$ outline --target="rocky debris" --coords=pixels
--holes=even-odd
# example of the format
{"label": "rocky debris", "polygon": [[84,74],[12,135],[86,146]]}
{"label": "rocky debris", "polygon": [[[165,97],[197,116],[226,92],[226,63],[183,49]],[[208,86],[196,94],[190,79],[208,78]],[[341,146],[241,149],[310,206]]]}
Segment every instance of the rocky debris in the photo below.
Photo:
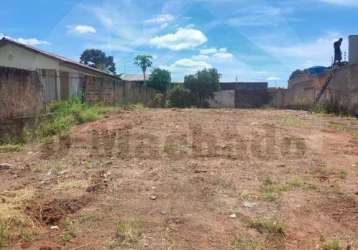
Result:
{"label": "rocky debris", "polygon": [[6,163],[0,163],[0,171],[4,171],[12,169],[14,166],[10,164]]}
{"label": "rocky debris", "polygon": [[158,197],[155,195],[151,195],[150,198],[152,200],[157,200]]}
{"label": "rocky debris", "polygon": [[108,182],[110,181],[111,173],[106,171],[100,171],[93,176],[92,177],[91,184],[86,190],[86,192],[91,193],[92,193],[105,190],[108,186]]}
{"label": "rocky debris", "polygon": [[254,208],[256,205],[256,203],[248,202],[244,202],[243,205],[244,207],[249,208]]}

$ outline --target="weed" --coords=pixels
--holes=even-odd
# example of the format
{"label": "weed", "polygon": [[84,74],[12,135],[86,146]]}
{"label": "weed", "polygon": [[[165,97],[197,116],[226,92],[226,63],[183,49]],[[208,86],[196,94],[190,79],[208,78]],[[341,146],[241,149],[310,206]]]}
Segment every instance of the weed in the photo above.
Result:
{"label": "weed", "polygon": [[327,242],[323,245],[322,250],[342,250],[343,248],[341,246],[340,242],[337,240],[332,240]]}
{"label": "weed", "polygon": [[75,236],[71,233],[66,232],[65,234],[64,232],[64,234],[60,236],[61,240],[66,241],[64,242],[68,242],[71,241],[74,237]]}
{"label": "weed", "polygon": [[8,231],[8,224],[4,222],[1,222],[0,220],[0,248],[5,247],[9,236]]}
{"label": "weed", "polygon": [[358,130],[355,130],[351,132],[352,137],[357,138],[358,138]]}
{"label": "weed", "polygon": [[345,131],[347,129],[347,125],[345,124],[335,122],[331,122],[328,126],[328,127],[337,131]]}
{"label": "weed", "polygon": [[295,179],[282,183],[274,181],[270,178],[266,178],[263,183],[262,188],[261,186],[262,195],[263,199],[269,201],[274,201],[279,197],[281,193],[290,191],[291,190],[297,188],[306,188],[307,184],[298,179]]}
{"label": "weed", "polygon": [[83,223],[96,221],[98,219],[96,215],[94,214],[87,213],[85,214],[80,215],[79,220],[79,221],[82,225]]}
{"label": "weed", "polygon": [[247,236],[241,236],[233,242],[233,249],[236,250],[262,250],[264,249],[261,244],[261,243],[256,240],[251,238]]}
{"label": "weed", "polygon": [[339,175],[341,179],[346,179],[348,175],[347,171],[343,170],[341,170]]}
{"label": "weed", "polygon": [[4,145],[0,145],[0,153],[6,153],[15,152],[19,152],[23,149],[23,145],[21,144],[2,144]]}
{"label": "weed", "polygon": [[122,221],[117,223],[116,228],[116,237],[120,244],[121,245],[125,245],[130,246],[134,245],[139,242],[138,241],[140,236],[141,236],[140,227],[140,223],[135,221]]}
{"label": "weed", "polygon": [[274,235],[284,236],[284,226],[276,221],[269,219],[260,218],[256,218],[256,219],[249,220],[248,225],[249,223],[249,227],[257,230],[258,232],[267,234]]}
{"label": "weed", "polygon": [[38,124],[34,130],[28,132],[30,139],[41,139],[64,133],[69,130],[72,126],[83,123],[97,120],[103,117],[108,112],[114,111],[114,108],[107,107],[98,105],[91,105],[81,102],[79,98],[75,98],[67,101],[61,101],[50,104],[49,109],[50,115],[45,118],[41,119],[37,122]]}
{"label": "weed", "polygon": [[304,125],[304,121],[295,115],[289,114],[290,115],[286,115],[280,118],[280,124],[284,126],[295,127],[300,127]]}
{"label": "weed", "polygon": [[60,183],[53,189],[56,190],[64,190],[62,191],[77,189],[86,188],[88,186],[88,182],[85,180],[67,180],[65,181]]}
{"label": "weed", "polygon": [[329,114],[331,112],[328,106],[326,105],[318,104],[320,105],[315,105],[311,110],[311,112],[321,114]]}
{"label": "weed", "polygon": [[33,231],[29,229],[25,228],[21,228],[19,233],[19,237],[23,240],[26,241],[32,241],[33,237],[37,234]]}

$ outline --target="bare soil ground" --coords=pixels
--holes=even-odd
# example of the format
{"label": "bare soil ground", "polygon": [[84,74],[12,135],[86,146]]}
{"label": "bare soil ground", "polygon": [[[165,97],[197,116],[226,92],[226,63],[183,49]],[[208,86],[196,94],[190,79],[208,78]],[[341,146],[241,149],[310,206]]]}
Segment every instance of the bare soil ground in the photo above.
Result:
{"label": "bare soil ground", "polygon": [[11,168],[0,168],[0,239],[4,248],[13,249],[232,249],[340,249],[331,247],[338,245],[343,249],[358,249],[358,120],[354,118],[345,118],[294,111],[262,110],[137,109],[120,111],[103,120],[74,127],[68,135],[41,143],[26,146],[23,151],[14,153],[0,153],[0,163],[9,163]]}

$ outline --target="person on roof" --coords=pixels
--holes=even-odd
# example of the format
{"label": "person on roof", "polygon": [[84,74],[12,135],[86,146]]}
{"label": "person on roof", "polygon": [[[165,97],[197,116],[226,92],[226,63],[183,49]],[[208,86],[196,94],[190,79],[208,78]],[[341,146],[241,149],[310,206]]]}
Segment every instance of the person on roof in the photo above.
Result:
{"label": "person on roof", "polygon": [[342,59],[342,55],[341,46],[343,40],[341,37],[338,41],[334,42],[334,52],[335,50],[334,65],[336,65],[337,63],[337,65],[341,64]]}

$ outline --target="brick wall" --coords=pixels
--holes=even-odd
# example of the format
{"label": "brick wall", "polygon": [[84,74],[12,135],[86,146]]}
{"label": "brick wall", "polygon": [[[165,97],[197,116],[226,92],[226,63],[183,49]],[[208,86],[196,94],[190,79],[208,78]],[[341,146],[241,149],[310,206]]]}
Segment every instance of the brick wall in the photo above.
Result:
{"label": "brick wall", "polygon": [[133,82],[127,82],[110,78],[105,78],[85,77],[85,85],[86,101],[94,103],[103,103],[112,105],[131,104],[139,103],[148,104],[152,101],[156,93],[156,91],[150,88],[148,88],[139,83]]}
{"label": "brick wall", "polygon": [[6,119],[30,117],[42,111],[44,107],[43,88],[37,73],[35,72],[17,69],[12,68],[0,67],[0,119]]}
{"label": "brick wall", "polygon": [[[354,115],[358,115],[358,64],[353,65],[347,65],[338,69],[321,99],[319,104],[325,104],[339,111],[348,112]],[[281,107],[288,108],[305,108],[307,109],[313,107],[316,98],[329,75],[328,73],[318,76],[306,76],[291,80],[289,86],[290,86],[285,92],[281,91],[270,91],[271,101]]]}

